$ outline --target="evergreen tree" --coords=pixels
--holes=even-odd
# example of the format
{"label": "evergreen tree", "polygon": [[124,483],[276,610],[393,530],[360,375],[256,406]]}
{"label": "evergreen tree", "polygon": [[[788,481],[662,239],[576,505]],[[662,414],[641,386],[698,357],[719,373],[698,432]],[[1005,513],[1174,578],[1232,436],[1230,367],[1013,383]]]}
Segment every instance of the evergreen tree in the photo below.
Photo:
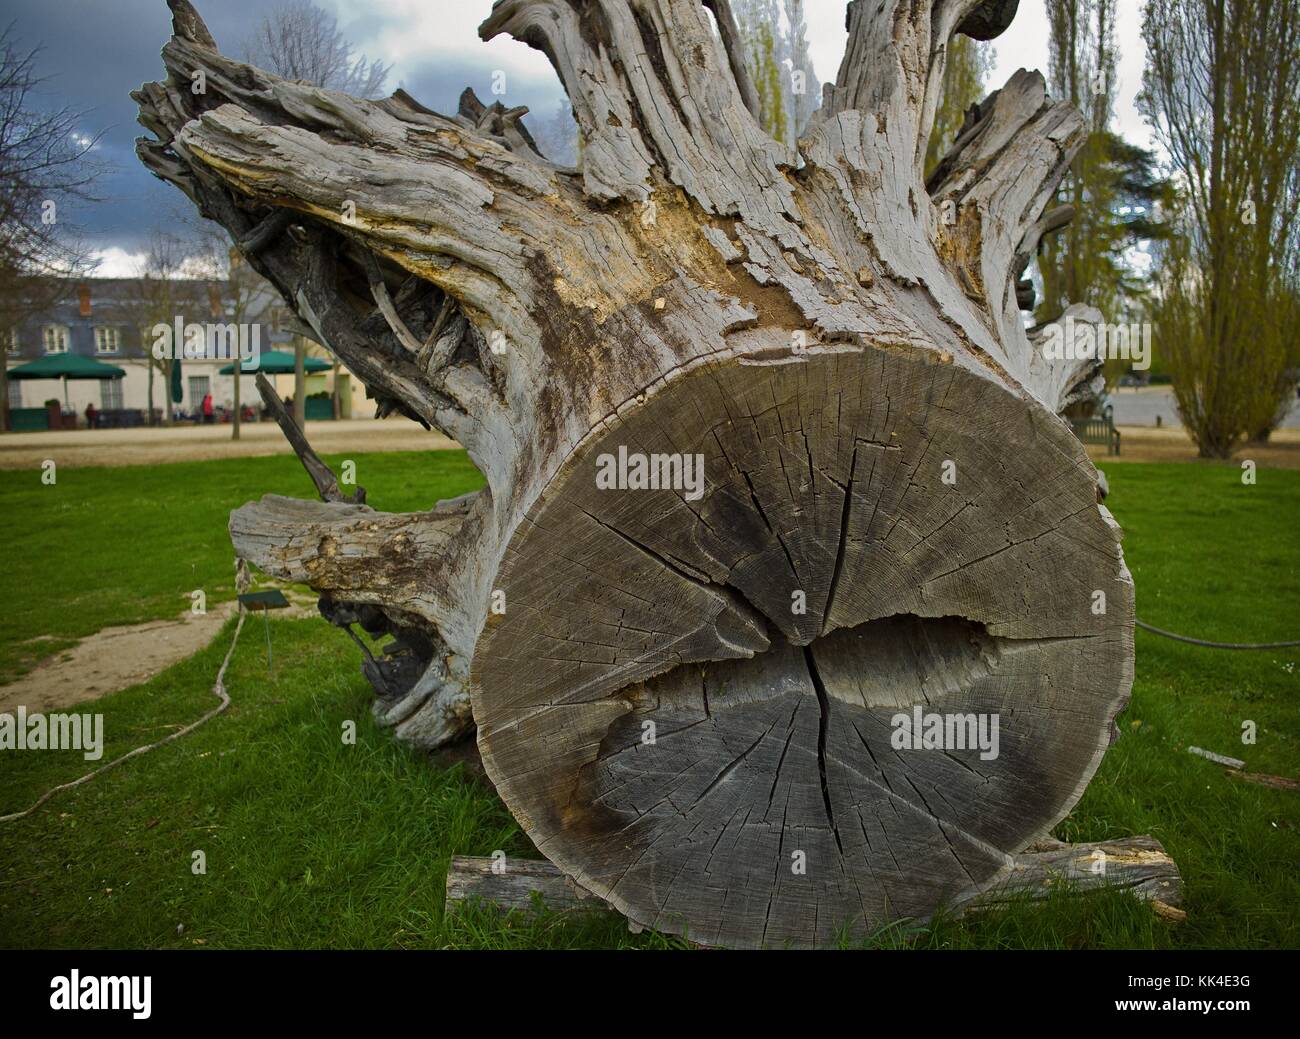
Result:
{"label": "evergreen tree", "polygon": [[[1042,289],[1036,314],[1040,321],[1054,320],[1071,301],[1095,306],[1108,322],[1132,322],[1144,315],[1151,288],[1150,266],[1139,266],[1131,251],[1165,239],[1169,229],[1154,216],[1158,202],[1170,199],[1170,183],[1160,175],[1154,154],[1128,142],[1112,130],[1118,51],[1114,39],[1115,0],[1046,0],[1051,33],[1049,51],[1049,89],[1054,97],[1070,101],[1084,116],[1089,134],[1061,185],[1056,204],[1070,204],[1074,210],[1074,220],[1041,244],[1038,265]],[[1107,363],[1107,380],[1116,380],[1129,366],[1123,359]]]}
{"label": "evergreen tree", "polygon": [[530,129],[539,149],[546,158],[558,165],[572,167],[578,166],[580,148],[578,124],[574,118],[570,104],[566,101],[559,102],[550,117],[535,120],[528,116]]}

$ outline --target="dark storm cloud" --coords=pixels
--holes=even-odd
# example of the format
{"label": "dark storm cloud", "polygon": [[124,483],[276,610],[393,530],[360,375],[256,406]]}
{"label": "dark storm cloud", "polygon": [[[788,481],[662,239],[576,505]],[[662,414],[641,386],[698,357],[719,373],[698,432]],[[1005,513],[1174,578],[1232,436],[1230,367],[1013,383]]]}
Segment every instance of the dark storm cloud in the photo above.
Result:
{"label": "dark storm cloud", "polygon": [[[92,190],[103,202],[64,204],[60,212],[84,232],[84,239],[95,249],[118,247],[137,252],[150,230],[181,210],[182,196],[147,173],[134,156],[134,139],[145,132],[135,121],[135,109],[128,92],[163,72],[159,51],[170,34],[170,13],[162,0],[6,0],[6,16],[12,23],[11,33],[25,49],[39,45],[38,72],[47,78],[38,103],[48,107],[66,106],[85,113],[81,126],[87,134],[102,134],[94,156],[103,169]],[[246,26],[270,4],[251,1],[246,3],[210,3],[205,15],[218,40],[229,46],[247,32]]]}
{"label": "dark storm cloud", "polygon": [[[191,210],[183,195],[149,175],[134,156],[134,139],[146,133],[135,121],[135,107],[128,92],[163,74],[160,50],[170,34],[170,14],[163,0],[5,0],[5,23],[12,22],[12,35],[26,48],[42,45],[37,71],[50,78],[42,89],[41,104],[51,108],[65,105],[86,113],[82,126],[88,134],[103,134],[95,156],[105,169],[92,190],[103,202],[61,206],[61,213],[84,232],[83,238],[95,249],[119,248],[138,253],[154,227],[167,227]],[[440,111],[454,111],[460,92],[469,84],[490,102],[491,67],[486,59],[475,61],[469,52],[462,60],[406,64],[401,84],[422,102]],[[242,57],[244,42],[275,0],[198,0],[196,5],[224,53]],[[561,95],[556,80],[514,81],[506,104],[533,104],[538,114],[550,114]]]}

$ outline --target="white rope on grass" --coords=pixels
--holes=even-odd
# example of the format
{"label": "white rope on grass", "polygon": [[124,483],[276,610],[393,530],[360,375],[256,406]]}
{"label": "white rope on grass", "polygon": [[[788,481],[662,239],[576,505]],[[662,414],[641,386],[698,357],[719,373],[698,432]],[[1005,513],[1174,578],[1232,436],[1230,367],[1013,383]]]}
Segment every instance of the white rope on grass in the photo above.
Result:
{"label": "white rope on grass", "polygon": [[89,773],[75,780],[55,787],[42,794],[32,806],[25,810],[0,817],[0,824],[23,818],[34,812],[58,793],[79,786],[129,760],[181,738],[198,728],[227,709],[231,701],[224,685],[224,675],[231,659],[245,618],[245,612],[241,607],[237,624],[230,644],[211,691],[221,700],[220,704],[186,727],[154,743],[136,748]]}

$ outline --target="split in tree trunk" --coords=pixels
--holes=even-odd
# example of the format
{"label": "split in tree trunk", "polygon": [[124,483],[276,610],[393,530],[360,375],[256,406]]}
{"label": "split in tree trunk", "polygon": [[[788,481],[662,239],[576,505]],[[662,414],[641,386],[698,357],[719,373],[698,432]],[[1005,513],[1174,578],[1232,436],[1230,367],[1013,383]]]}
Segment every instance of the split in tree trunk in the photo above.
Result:
{"label": "split in tree trunk", "polygon": [[[464,94],[457,114],[442,117],[402,93],[370,103],[274,77],[221,55],[187,0],[172,0],[175,35],[162,51],[169,78],[139,90],[142,161],[226,227],[317,338],[369,388],[381,415],[397,411],[460,440],[488,482],[485,490],[417,513],[388,514],[345,501],[301,502],[270,496],[231,515],[236,551],[272,575],[316,587],[332,621],[394,636],[391,653],[365,659],[381,718],[414,744],[435,747],[476,727],[487,774],[538,848],[573,880],[642,925],[721,945],[816,945],[992,890],[1077,802],[1109,743],[1132,680],[1133,588],[1092,466],[1058,412],[1098,389],[1099,362],[1053,359],[1023,322],[1021,275],[1040,238],[1068,217],[1050,203],[1086,128],[1075,111],[1046,97],[1041,75],[1023,72],[974,110],[928,185],[921,172],[951,34],[997,35],[1014,12],[1008,0],[850,3],[846,59],[795,153],[760,130],[724,0],[498,0],[480,35],[510,34],[547,53],[566,87],[585,140],[580,170],[548,163],[514,110]],[[919,718],[924,730],[938,717],[942,744],[900,745],[900,720]]]}

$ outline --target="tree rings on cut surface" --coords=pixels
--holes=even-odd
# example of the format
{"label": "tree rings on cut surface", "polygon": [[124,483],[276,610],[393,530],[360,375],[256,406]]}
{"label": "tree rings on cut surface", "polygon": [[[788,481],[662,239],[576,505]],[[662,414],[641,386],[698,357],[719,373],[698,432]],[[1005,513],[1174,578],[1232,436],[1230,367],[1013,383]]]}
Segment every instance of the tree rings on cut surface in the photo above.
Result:
{"label": "tree rings on cut surface", "polygon": [[473,705],[484,763],[503,798],[544,856],[638,924],[728,946],[824,945],[901,917],[926,917],[947,900],[997,881],[1013,855],[1052,827],[1076,802],[1099,763],[1131,684],[1133,601],[1114,526],[1096,504],[1095,471],[1063,422],[977,373],[919,355],[873,349],[805,354],[784,363],[721,362],[683,374],[589,437],[570,457],[512,537],[497,578],[507,610],[488,617],[473,663]]}

